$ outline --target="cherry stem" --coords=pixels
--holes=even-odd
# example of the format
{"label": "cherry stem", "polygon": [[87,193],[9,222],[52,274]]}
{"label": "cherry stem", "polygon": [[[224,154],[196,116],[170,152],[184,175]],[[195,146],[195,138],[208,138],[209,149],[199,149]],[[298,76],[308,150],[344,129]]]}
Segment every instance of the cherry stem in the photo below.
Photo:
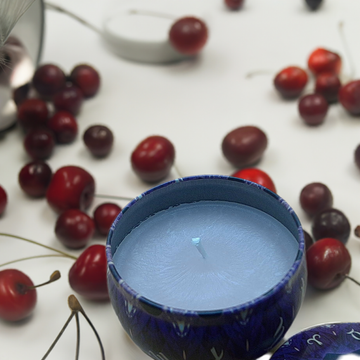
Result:
{"label": "cherry stem", "polygon": [[244,76],[247,78],[251,78],[258,75],[269,75],[274,74],[274,72],[270,70],[254,70],[256,71],[249,72]]}
{"label": "cherry stem", "polygon": [[19,236],[6,233],[0,233],[0,237],[1,236],[9,237],[21,240],[37,245],[45,248],[49,250],[51,250],[60,254],[62,254],[62,256],[67,257],[72,259],[77,260],[77,257],[74,256],[64,252],[40,243],[36,241],[35,241],[25,238]]}
{"label": "cherry stem", "polygon": [[1,264],[0,263],[0,267],[6,266],[11,264],[23,261],[39,258],[56,257],[63,257],[65,256],[58,254],[60,255],[54,254],[49,254],[45,255],[39,255],[28,257],[26,257],[14,260]]}
{"label": "cherry stem", "polygon": [[26,288],[29,290],[32,290],[40,287],[51,283],[60,279],[61,275],[59,271],[57,270],[51,274],[51,275],[49,280],[43,283]]}
{"label": "cherry stem", "polygon": [[117,196],[109,195],[99,194],[95,194],[94,196],[99,198],[112,199],[123,200],[128,201],[132,201],[133,199],[134,198],[127,197]]}
{"label": "cherry stem", "polygon": [[344,24],[345,23],[341,22],[339,24],[339,31],[342,42],[349,62],[350,68],[350,79],[354,79],[355,75],[355,66],[353,62],[351,54],[350,49],[347,43],[343,28],[344,28]]}
{"label": "cherry stem", "polygon": [[164,13],[154,12],[156,11],[143,10],[131,9],[133,10],[129,10],[129,14],[136,15],[145,15],[149,16],[160,17],[174,20],[177,18],[173,15],[172,15]]}
{"label": "cherry stem", "polygon": [[182,178],[183,177],[180,171],[179,170],[179,169],[175,163],[173,166],[177,174],[178,179],[179,178]]}
{"label": "cherry stem", "polygon": [[74,13],[60,6],[56,5],[52,3],[47,2],[45,3],[46,7],[46,8],[60,12],[65,14],[79,22],[85,26],[91,29],[101,35],[103,35],[102,31],[84,19],[80,17]]}
{"label": "cherry stem", "polygon": [[359,286],[360,286],[360,282],[359,282],[353,278],[347,275],[345,275],[345,278],[350,280]]}
{"label": "cherry stem", "polygon": [[79,316],[77,310],[75,313],[76,324],[77,332],[76,349],[76,353],[75,360],[77,360],[79,359],[80,341],[80,329]]}

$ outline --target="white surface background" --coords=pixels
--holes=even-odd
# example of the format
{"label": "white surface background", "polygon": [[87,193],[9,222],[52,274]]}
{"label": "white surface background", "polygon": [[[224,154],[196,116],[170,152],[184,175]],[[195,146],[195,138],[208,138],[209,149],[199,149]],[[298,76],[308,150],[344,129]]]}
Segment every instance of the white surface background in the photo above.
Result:
{"label": "white surface background", "polygon": [[[189,10],[203,13],[210,29],[209,41],[201,56],[194,60],[168,65],[152,65],[129,62],[109,51],[98,34],[62,14],[47,10],[45,39],[42,63],[57,63],[68,73],[76,64],[88,62],[98,69],[102,78],[101,92],[94,98],[86,101],[78,118],[79,136],[72,145],[58,146],[48,162],[54,171],[62,165],[80,165],[92,173],[96,180],[98,193],[134,197],[150,187],[133,175],[129,159],[133,148],[145,137],[156,134],[168,137],[176,146],[176,163],[183,176],[199,174],[231,174],[234,170],[223,158],[220,147],[223,137],[231,130],[242,125],[258,125],[268,134],[269,146],[259,166],[273,178],[279,193],[296,211],[306,230],[310,230],[310,221],[299,207],[299,193],[306,184],[316,181],[325,182],[333,192],[335,206],[348,216],[353,228],[360,222],[360,174],[354,164],[353,153],[360,140],[360,119],[349,116],[339,105],[332,105],[324,124],[315,128],[308,127],[299,119],[296,101],[284,101],[274,91],[272,81],[275,73],[288,65],[306,66],[307,57],[317,46],[332,49],[343,55],[345,75],[350,71],[338,30],[339,21],[345,21],[344,31],[356,66],[360,61],[359,30],[360,2],[353,0],[324,0],[324,6],[316,12],[310,12],[301,0],[245,0],[245,7],[239,12],[229,12],[219,0],[168,0],[168,2],[188,4]],[[19,325],[0,321],[0,359],[41,359],[70,313],[67,307],[67,297],[72,293],[66,276],[73,261],[66,259],[37,259],[13,265],[28,274],[36,284],[45,281],[54,269],[61,270],[63,277],[56,283],[38,290],[38,304],[32,317]],[[6,189],[9,199],[7,210],[0,220],[0,230],[22,236],[62,249],[54,234],[55,215],[43,199],[33,200],[23,194],[17,182],[18,173],[23,165],[30,160],[23,149],[21,132],[16,128],[0,140],[0,184]],[[338,321],[359,321],[360,288],[346,280],[339,288],[326,292],[308,291],[305,302],[288,335],[319,323]],[[148,359],[128,341],[109,303],[93,303],[80,298],[82,305],[98,330],[104,344],[107,360]],[[107,124],[115,133],[115,147],[108,158],[96,161],[87,152],[81,139],[83,131],[92,124]],[[103,21],[122,1],[56,0],[61,5],[100,27]],[[24,256],[44,253],[43,249],[15,240],[0,238],[0,263]],[[74,358],[76,323],[72,323],[48,359]],[[100,359],[95,338],[83,320],[80,359]],[[352,234],[347,244],[353,259],[351,275],[360,280],[360,242]],[[255,70],[270,70],[271,74],[246,79],[246,74]],[[97,238],[91,242],[105,243],[105,238]],[[178,177],[174,170],[168,178]],[[98,199],[93,205],[92,209],[102,201]]]}

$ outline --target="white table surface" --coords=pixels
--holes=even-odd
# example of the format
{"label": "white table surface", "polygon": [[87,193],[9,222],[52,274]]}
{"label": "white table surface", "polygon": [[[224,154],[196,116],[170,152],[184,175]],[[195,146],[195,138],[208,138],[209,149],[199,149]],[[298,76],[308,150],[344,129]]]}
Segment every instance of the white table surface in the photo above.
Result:
{"label": "white table surface", "polygon": [[[98,34],[63,14],[46,9],[46,31],[41,63],[57,63],[68,73],[76,64],[87,62],[99,70],[102,79],[101,90],[95,98],[86,101],[78,118],[79,136],[73,144],[57,147],[48,162],[54,171],[64,165],[79,165],[91,172],[96,179],[97,193],[134,197],[150,187],[135,176],[130,167],[130,155],[135,146],[145,137],[156,134],[168,137],[176,147],[176,163],[183,176],[202,174],[231,174],[235,169],[224,160],[220,148],[223,137],[231,130],[242,125],[257,125],[268,134],[269,146],[258,166],[272,177],[280,195],[295,209],[305,229],[309,231],[311,223],[299,206],[300,190],[310,182],[319,181],[328,185],[334,195],[334,205],[348,216],[353,229],[360,221],[360,173],[354,165],[353,153],[360,141],[360,119],[349,116],[339,104],[331,105],[325,124],[314,128],[306,126],[298,116],[297,101],[284,101],[275,93],[272,82],[275,73],[288,65],[306,66],[307,57],[317,46],[333,49],[343,56],[345,74],[349,74],[350,68],[338,30],[338,23],[344,21],[344,31],[355,64],[360,64],[359,23],[360,2],[352,0],[324,0],[324,6],[316,12],[310,12],[301,0],[246,0],[242,11],[231,12],[224,8],[221,0],[167,0],[175,4],[180,1],[192,11],[203,13],[210,30],[209,42],[201,55],[194,60],[167,65],[142,64],[125,60],[109,51]],[[27,273],[36,284],[45,281],[53,270],[59,269],[63,276],[58,282],[38,290],[38,302],[33,317],[16,325],[0,321],[0,359],[41,359],[70,313],[67,306],[67,297],[73,292],[68,284],[67,273],[72,264],[72,260],[47,258],[22,262],[13,266]],[[0,184],[7,190],[9,201],[5,214],[0,218],[0,231],[30,238],[63,250],[54,234],[55,216],[44,199],[30,199],[20,189],[17,179],[21,167],[30,160],[23,149],[21,131],[14,129],[0,140]],[[289,331],[288,336],[315,324],[338,321],[360,321],[360,289],[352,282],[346,281],[336,289],[324,292],[309,290],[300,312]],[[110,304],[89,302],[78,297],[103,340],[107,360],[140,360],[149,358],[128,341]],[[113,130],[115,137],[114,149],[108,158],[100,160],[93,159],[84,147],[81,134],[91,124],[105,124]],[[126,1],[53,0],[58,4],[80,15],[97,26],[117,7]],[[0,263],[24,256],[47,253],[42,249],[20,241],[0,238]],[[48,359],[70,359],[75,357],[75,323],[73,321]],[[95,338],[85,321],[81,321],[82,329],[81,359],[100,359]],[[348,245],[353,261],[351,275],[360,280],[360,242],[352,233]],[[247,79],[246,74],[255,70],[269,70],[270,73]],[[105,239],[98,237],[90,243],[105,243]],[[97,198],[89,212],[103,201]],[[168,179],[178,176],[173,170]],[[81,251],[70,251],[76,255]]]}

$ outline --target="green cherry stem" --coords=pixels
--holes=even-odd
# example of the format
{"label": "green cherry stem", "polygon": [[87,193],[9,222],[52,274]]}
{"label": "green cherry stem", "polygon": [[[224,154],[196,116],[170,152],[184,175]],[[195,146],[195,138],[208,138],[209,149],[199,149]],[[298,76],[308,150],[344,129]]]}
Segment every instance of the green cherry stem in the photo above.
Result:
{"label": "green cherry stem", "polygon": [[23,261],[39,258],[57,257],[64,257],[64,255],[58,254],[47,254],[45,255],[39,255],[27,257],[22,258],[10,261],[9,261],[5,263],[0,264],[0,268],[1,267],[9,265]]}

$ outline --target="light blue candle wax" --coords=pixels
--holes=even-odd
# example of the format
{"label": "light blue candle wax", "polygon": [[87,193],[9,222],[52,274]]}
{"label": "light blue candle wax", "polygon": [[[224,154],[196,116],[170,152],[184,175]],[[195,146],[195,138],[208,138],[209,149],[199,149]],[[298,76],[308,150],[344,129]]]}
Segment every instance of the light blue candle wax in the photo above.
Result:
{"label": "light blue candle wax", "polygon": [[246,205],[223,201],[201,201],[196,203],[183,204],[158,212],[142,222],[125,237],[114,254],[113,260],[120,276],[132,288],[142,296],[160,304],[176,308],[201,311],[222,309],[239,305],[262,295],[276,285],[286,274],[294,263],[298,249],[298,242],[285,226],[268,214]]}

